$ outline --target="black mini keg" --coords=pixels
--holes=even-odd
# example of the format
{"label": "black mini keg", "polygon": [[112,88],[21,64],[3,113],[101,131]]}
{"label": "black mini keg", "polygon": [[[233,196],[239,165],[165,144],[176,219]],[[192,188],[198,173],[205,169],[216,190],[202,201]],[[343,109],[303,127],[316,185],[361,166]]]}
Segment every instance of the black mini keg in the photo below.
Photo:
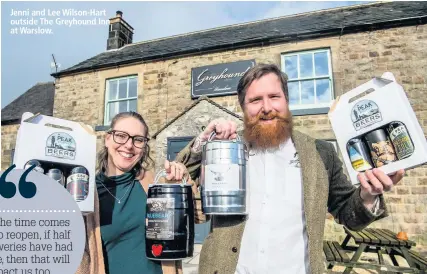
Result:
{"label": "black mini keg", "polygon": [[153,260],[180,260],[193,256],[194,244],[194,200],[191,185],[186,183],[184,179],[182,184],[158,184],[158,179],[167,175],[164,169],[157,174],[153,184],[149,185],[146,210],[146,257]]}

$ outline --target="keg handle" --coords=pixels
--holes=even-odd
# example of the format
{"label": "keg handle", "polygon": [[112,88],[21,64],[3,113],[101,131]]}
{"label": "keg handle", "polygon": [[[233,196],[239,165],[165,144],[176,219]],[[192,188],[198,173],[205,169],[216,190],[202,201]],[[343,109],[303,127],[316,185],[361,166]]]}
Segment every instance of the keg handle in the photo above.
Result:
{"label": "keg handle", "polygon": [[[160,170],[156,175],[154,181],[154,185],[158,184],[159,179],[162,177],[166,177],[167,175],[166,170],[164,169]],[[179,185],[183,186],[187,184],[187,183],[185,179],[186,178],[182,178],[182,183]]]}
{"label": "keg handle", "polygon": [[[217,134],[215,133],[217,132],[213,131],[208,139],[208,142],[212,141],[212,138]],[[236,132],[237,140],[238,141],[240,142],[241,141],[239,136]]]}

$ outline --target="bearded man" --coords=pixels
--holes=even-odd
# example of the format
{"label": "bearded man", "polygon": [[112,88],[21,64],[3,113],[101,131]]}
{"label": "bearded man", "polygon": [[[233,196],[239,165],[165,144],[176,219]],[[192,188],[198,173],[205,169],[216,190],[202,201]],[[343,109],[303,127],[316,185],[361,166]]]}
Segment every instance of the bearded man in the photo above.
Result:
{"label": "bearded man", "polygon": [[199,264],[199,274],[238,274],[323,273],[325,268],[323,263],[322,248],[326,211],[330,212],[338,222],[353,230],[360,230],[374,221],[387,216],[382,192],[388,191],[403,178],[404,170],[400,170],[390,177],[377,169],[366,171],[363,176],[359,175],[360,187],[355,187],[343,173],[342,164],[332,144],[311,137],[293,129],[290,110],[286,76],[277,66],[260,64],[247,71],[240,81],[237,90],[239,102],[244,113],[244,131],[237,133],[235,122],[220,120],[213,120],[201,134],[179,153],[176,160],[185,164],[193,179],[197,180],[200,174],[201,154],[202,146],[208,139],[212,132],[216,132],[216,139],[235,139],[239,133],[249,148],[249,158],[247,162],[247,185],[249,192],[249,214],[245,216],[212,216],[212,228],[202,247]]}

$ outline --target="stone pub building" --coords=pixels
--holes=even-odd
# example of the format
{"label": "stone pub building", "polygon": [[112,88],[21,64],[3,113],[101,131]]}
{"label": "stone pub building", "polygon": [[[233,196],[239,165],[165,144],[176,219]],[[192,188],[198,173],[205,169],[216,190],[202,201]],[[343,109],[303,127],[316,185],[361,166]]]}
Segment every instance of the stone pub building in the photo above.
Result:
{"label": "stone pub building", "polygon": [[[190,139],[199,134],[211,119],[221,117],[234,120],[242,127],[242,113],[235,94],[237,82],[246,70],[257,63],[275,63],[289,76],[290,108],[293,114],[296,128],[315,137],[337,144],[327,116],[331,100],[365,82],[388,71],[393,73],[397,80],[404,88],[423,129],[427,134],[427,2],[380,2],[311,12],[206,30],[148,41],[133,41],[133,28],[120,11],[110,21],[107,41],[97,41],[106,44],[106,50],[95,56],[54,74],[55,82],[38,84],[2,110],[2,170],[6,169],[11,163],[20,116],[25,111],[44,114],[85,123],[96,129],[98,137],[98,146],[102,147],[102,138],[113,116],[121,111],[132,110],[140,112],[148,123],[156,162],[159,167],[165,158],[173,160],[176,154]],[[417,249],[427,250],[427,164],[407,172],[403,180],[386,198],[391,216],[377,222],[373,226],[406,231],[411,239],[417,243]],[[341,226],[334,223],[330,216],[325,216],[325,238],[342,240],[345,235]],[[208,230],[208,225],[197,227],[197,241],[202,242]],[[137,29],[144,26],[133,26]]]}

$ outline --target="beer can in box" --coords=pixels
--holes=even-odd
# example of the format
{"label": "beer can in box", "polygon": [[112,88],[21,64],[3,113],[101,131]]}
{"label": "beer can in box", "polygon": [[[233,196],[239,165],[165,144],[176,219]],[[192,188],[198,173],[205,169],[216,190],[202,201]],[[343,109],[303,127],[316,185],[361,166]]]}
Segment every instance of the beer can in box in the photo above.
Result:
{"label": "beer can in box", "polygon": [[46,174],[46,175],[51,178],[58,182],[60,185],[64,186],[65,182],[63,174],[61,170],[54,168],[51,169],[50,168]]}
{"label": "beer can in box", "polygon": [[41,163],[37,160],[31,159],[33,160],[30,160],[25,164],[24,169],[27,169],[34,165],[35,165],[35,168],[33,170],[41,173],[44,174],[44,169],[42,167]]}
{"label": "beer can in box", "polygon": [[393,146],[385,131],[382,129],[378,129],[368,133],[364,137],[369,147],[372,157],[372,161],[375,167],[380,167],[388,164],[393,162],[397,160],[396,154]]}
{"label": "beer can in box", "polygon": [[89,174],[86,168],[82,166],[77,167],[73,168],[70,174],[67,179],[67,189],[76,201],[78,202],[82,201],[86,199],[88,195],[89,185]]}
{"label": "beer can in box", "polygon": [[388,125],[387,130],[389,134],[390,138],[395,150],[398,160],[404,159],[410,157],[413,153],[415,148],[412,140],[409,134],[407,129],[403,123],[395,121]]}
{"label": "beer can in box", "polygon": [[374,168],[373,167],[369,151],[366,146],[364,142],[359,138],[352,138],[347,144],[347,149],[350,159],[352,166],[356,171],[360,172]]}

